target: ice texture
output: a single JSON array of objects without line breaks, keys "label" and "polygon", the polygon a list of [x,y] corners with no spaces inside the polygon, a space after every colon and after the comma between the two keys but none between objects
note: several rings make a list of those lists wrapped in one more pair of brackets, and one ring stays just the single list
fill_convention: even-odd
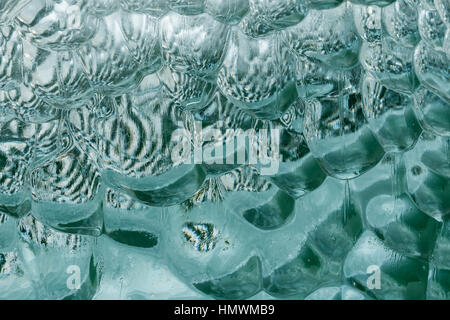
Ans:
[{"label": "ice texture", "polygon": [[450,299],[450,2],[446,0],[0,0],[0,299],[296,299],[319,300],[408,299]]}]

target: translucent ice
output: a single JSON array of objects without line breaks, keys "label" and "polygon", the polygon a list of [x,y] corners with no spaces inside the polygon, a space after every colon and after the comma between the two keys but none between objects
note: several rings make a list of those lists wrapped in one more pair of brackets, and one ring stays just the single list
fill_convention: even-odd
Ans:
[{"label": "translucent ice", "polygon": [[[378,239],[374,233],[370,231],[365,231],[347,257],[343,267],[346,278],[359,286],[379,299],[425,299],[428,271],[428,264],[418,259],[408,257],[400,254],[385,246],[382,241]],[[380,284],[379,288],[368,278],[375,272],[380,272]]]},{"label": "translucent ice", "polygon": [[0,0],[0,299],[353,299],[450,299],[450,3],[444,0]]},{"label": "translucent ice", "polygon": [[426,213],[438,220],[442,221],[443,217],[450,213],[450,207],[448,194],[450,185],[449,138],[437,136],[424,132],[414,149],[405,153],[406,173],[406,181],[408,192],[411,197],[418,207]]},{"label": "translucent ice", "polygon": [[[367,74],[364,78],[361,84],[362,96],[362,102],[364,114],[368,122],[369,126],[378,139],[385,151],[396,151],[408,149],[414,145],[421,133],[421,129],[415,117],[413,109],[413,99],[409,96],[389,89],[385,87],[371,75]],[[401,136],[397,132],[402,132]]]},{"label": "translucent ice", "polygon": [[232,31],[229,48],[222,67],[219,73],[217,81],[220,90],[233,102],[238,106],[248,110],[258,118],[275,119],[280,117],[297,97],[289,62],[290,56],[287,49],[278,38],[273,35],[260,39],[252,39],[248,37],[235,27]]}]

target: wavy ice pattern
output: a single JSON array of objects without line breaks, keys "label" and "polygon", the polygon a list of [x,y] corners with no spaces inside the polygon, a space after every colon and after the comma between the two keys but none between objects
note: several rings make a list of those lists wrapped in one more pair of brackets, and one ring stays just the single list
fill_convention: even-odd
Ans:
[{"label": "wavy ice pattern", "polygon": [[[201,299],[450,299],[450,3],[445,0],[0,0],[0,299]],[[379,284],[369,281],[374,270],[380,272]]]}]

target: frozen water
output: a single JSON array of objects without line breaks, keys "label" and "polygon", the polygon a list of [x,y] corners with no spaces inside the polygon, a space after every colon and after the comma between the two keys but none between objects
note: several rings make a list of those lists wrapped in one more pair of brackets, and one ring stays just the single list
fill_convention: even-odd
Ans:
[{"label": "frozen water", "polygon": [[[42,224],[31,215],[27,215],[18,222],[17,228],[20,239],[18,245],[23,264],[24,273],[28,275],[33,284],[34,290],[39,293],[40,299],[91,299],[96,291],[100,278],[98,257],[94,256],[94,246],[96,239],[91,237],[58,232]],[[70,273],[77,277],[71,282]]]},{"label": "frozen water", "polygon": [[450,212],[449,199],[448,195],[450,184],[449,137],[444,137],[436,136],[431,133],[424,132],[418,142],[414,149],[405,153],[406,175],[406,183],[408,193],[419,208],[429,215],[441,222]]},{"label": "frozen water", "polygon": [[338,71],[336,78],[331,80],[332,90],[316,98],[306,100],[304,128],[304,136],[313,155],[319,162],[326,173],[332,176],[343,179],[353,178],[372,168],[382,158],[384,151],[373,135],[368,126],[363,114],[360,88],[356,85],[360,78],[360,67],[356,67],[351,71]]},{"label": "frozen water", "polygon": [[[418,259],[404,256],[384,245],[372,231],[365,231],[361,236],[346,258],[343,268],[345,276],[348,280],[352,282],[378,299],[388,299],[392,300],[403,299],[425,299],[428,273],[428,264]],[[369,278],[374,271],[369,271],[371,266],[376,266],[375,271],[380,273],[380,283],[379,290],[376,286],[372,287],[372,283]]]},{"label": "frozen water", "polygon": [[437,135],[448,136],[450,135],[450,107],[449,103],[429,90],[424,87],[420,87],[416,92],[414,96],[414,108],[417,118],[425,129],[432,132]]},{"label": "frozen water", "polygon": [[353,21],[351,8],[346,3],[344,3],[336,8],[324,10],[313,10],[307,14],[305,18],[298,24],[282,32],[282,38],[292,50],[293,50],[299,55],[304,55],[318,59],[334,67],[349,68],[357,64],[358,54],[361,43],[361,39],[358,36],[355,25]]},{"label": "frozen water", "polygon": [[[360,215],[355,211],[351,201],[349,188],[346,184],[335,179],[328,178],[319,188],[297,201],[295,219],[288,225],[265,236],[263,252],[264,260],[264,289],[271,295],[281,298],[304,298],[318,287],[335,284],[339,284],[342,280],[342,264],[345,257],[354,244],[362,229],[362,223]],[[289,247],[289,251],[284,250]]]},{"label": "frozen water", "polygon": [[[384,150],[389,152],[400,151],[411,148],[417,140],[421,132],[421,129],[413,111],[413,99],[409,96],[389,89],[385,87],[370,74],[366,74],[361,84],[363,112],[372,131],[378,139]],[[401,136],[397,132],[402,132]]]},{"label": "frozen water", "polygon": [[228,51],[217,79],[217,83],[223,94],[238,106],[249,111],[258,118],[271,119],[279,118],[297,98],[297,94],[293,80],[291,68],[289,62],[291,56],[278,37],[272,35],[259,39],[253,39],[247,36],[234,26],[231,36]]},{"label": "frozen water", "polygon": [[367,227],[375,232],[379,238],[392,248],[403,254],[413,256],[429,257],[433,249],[434,241],[440,227],[439,223],[418,209],[407,195],[404,184],[405,172],[404,159],[394,154],[387,154],[383,160],[373,169],[366,174],[359,177],[350,183],[354,197],[354,201],[358,212],[365,216]]},{"label": "frozen water", "polygon": [[450,3],[443,0],[0,0],[0,299],[309,299],[313,300],[408,299],[450,299]]},{"label": "frozen water", "polygon": [[345,285],[340,287],[327,287],[321,288],[315,291],[311,294],[304,299],[306,300],[370,300],[370,298],[362,292],[350,286]]}]

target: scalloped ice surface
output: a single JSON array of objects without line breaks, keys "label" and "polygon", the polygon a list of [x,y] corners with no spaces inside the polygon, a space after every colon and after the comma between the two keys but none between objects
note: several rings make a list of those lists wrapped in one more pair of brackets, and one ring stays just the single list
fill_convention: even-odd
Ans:
[{"label": "scalloped ice surface", "polygon": [[444,0],[0,0],[0,299],[450,299],[450,4]]}]

